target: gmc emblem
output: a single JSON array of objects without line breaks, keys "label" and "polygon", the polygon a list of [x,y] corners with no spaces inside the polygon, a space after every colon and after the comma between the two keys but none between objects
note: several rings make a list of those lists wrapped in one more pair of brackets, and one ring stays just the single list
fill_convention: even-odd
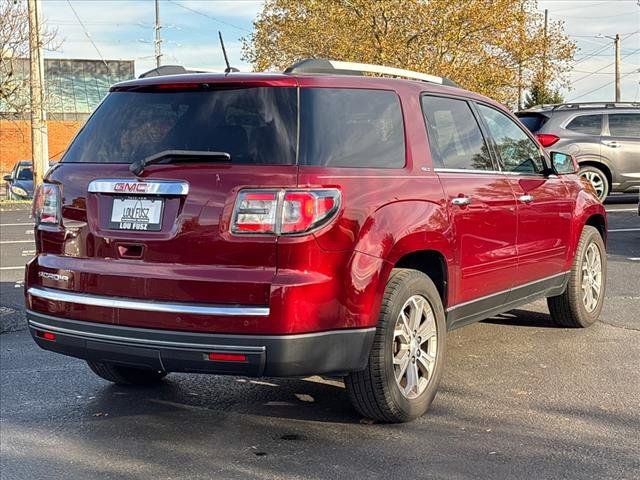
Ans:
[{"label": "gmc emblem", "polygon": [[129,183],[130,182],[118,182],[113,186],[113,190],[116,192],[141,193],[147,192],[148,183],[133,182]]}]

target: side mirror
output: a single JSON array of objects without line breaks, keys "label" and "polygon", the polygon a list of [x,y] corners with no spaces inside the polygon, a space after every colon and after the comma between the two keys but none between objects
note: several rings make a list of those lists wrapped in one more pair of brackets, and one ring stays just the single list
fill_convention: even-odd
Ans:
[{"label": "side mirror", "polygon": [[573,174],[579,172],[579,167],[577,163],[574,158],[570,155],[564,153],[551,151],[550,153],[551,161],[554,173],[559,175],[568,174]]},{"label": "side mirror", "polygon": [[12,180],[12,175],[10,174],[8,174],[3,177],[3,180],[7,182],[11,182]]}]

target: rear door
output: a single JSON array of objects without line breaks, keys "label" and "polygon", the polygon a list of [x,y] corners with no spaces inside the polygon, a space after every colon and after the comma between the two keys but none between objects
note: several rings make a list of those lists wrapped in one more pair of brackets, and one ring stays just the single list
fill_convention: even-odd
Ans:
[{"label": "rear door", "polygon": [[640,113],[624,112],[619,113],[609,113],[607,116],[608,121],[606,125],[605,133],[602,138],[602,149],[612,161],[618,178],[614,180],[614,188],[616,183],[624,184],[625,188],[635,185],[640,185]]},{"label": "rear door", "polygon": [[561,178],[555,175],[547,175],[542,152],[537,143],[514,121],[504,113],[493,107],[477,103],[477,108],[490,135],[497,154],[501,169],[510,185],[517,201],[518,222],[517,231],[517,245],[518,265],[514,288],[520,286],[552,277],[561,273],[566,261],[574,201],[569,195]]},{"label": "rear door", "polygon": [[507,178],[498,171],[492,160],[489,149],[470,104],[465,99],[428,95],[424,95],[421,100],[427,127],[430,150],[436,170],[445,191],[453,234],[456,240],[457,264],[452,272],[453,292],[452,305],[472,303],[484,297],[490,297],[487,305],[475,305],[472,310],[488,308],[501,304],[505,300],[512,285],[517,264],[516,255],[516,232],[517,228],[516,200]]},{"label": "rear door", "polygon": [[[271,235],[257,235],[249,239],[232,235],[229,227],[233,205],[239,190],[246,187],[288,187],[296,185],[297,87],[249,87],[225,84],[224,88],[178,86],[111,93],[76,138],[48,180],[62,185],[64,236],[40,231],[41,252],[38,260],[41,271],[66,272],[69,282],[44,285],[104,296],[215,304],[267,305],[270,285],[276,269],[276,237]],[[172,315],[143,316],[136,312],[113,309],[116,323],[138,326],[170,327],[174,329],[203,330],[217,328],[205,315],[177,319]],[[149,165],[137,177],[129,171],[131,163],[159,152],[172,150],[191,151],[221,151],[230,154],[230,162],[216,158],[167,159],[165,163]],[[99,313],[75,312],[70,318],[101,318]],[[228,331],[234,325],[217,326],[218,331]]]}]

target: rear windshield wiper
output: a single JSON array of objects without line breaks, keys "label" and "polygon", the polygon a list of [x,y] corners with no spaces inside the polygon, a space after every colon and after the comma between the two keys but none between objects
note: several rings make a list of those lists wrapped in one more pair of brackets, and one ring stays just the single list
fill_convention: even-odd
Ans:
[{"label": "rear windshield wiper", "polygon": [[143,172],[145,166],[156,163],[169,162],[173,159],[180,161],[186,161],[190,160],[197,161],[231,161],[231,155],[226,152],[206,151],[184,150],[165,150],[134,162],[130,165],[129,169],[133,174],[138,175]]}]

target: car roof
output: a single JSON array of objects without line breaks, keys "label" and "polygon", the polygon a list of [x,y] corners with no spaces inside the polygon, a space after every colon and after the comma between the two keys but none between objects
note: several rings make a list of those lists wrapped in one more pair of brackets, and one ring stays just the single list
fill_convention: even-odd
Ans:
[{"label": "car roof", "polygon": [[367,88],[374,89],[401,91],[413,90],[415,91],[466,97],[492,104],[506,110],[504,106],[485,96],[457,87],[410,79],[373,76],[333,74],[306,74],[237,72],[225,73],[211,73],[207,72],[157,76],[136,79],[118,83],[112,86],[110,91],[130,91],[143,90],[150,88],[172,86],[177,88],[207,84],[234,85],[249,87],[262,87],[266,86],[283,87]]}]

